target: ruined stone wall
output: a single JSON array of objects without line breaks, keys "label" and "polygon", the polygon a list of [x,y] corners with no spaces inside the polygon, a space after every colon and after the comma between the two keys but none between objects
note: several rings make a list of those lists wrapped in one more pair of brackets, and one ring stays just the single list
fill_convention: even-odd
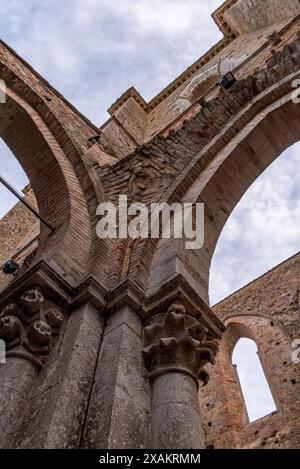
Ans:
[{"label": "ruined stone wall", "polygon": [[[300,365],[292,362],[292,341],[300,338],[299,278],[300,268],[300,253],[293,257],[223,301],[212,309],[221,321],[228,327],[220,344],[216,367],[211,367],[211,379],[209,384],[200,390],[200,402],[207,440],[207,446],[217,448],[299,448],[300,442],[299,393],[300,389]],[[236,370],[232,363],[232,352],[238,340],[243,337],[250,338],[256,342],[260,359],[278,411],[250,424],[249,421]]]},{"label": "ruined stone wall", "polygon": [[[3,220],[0,235],[3,261],[12,256],[24,263],[11,285],[0,284],[1,333],[11,347],[14,366],[11,376],[4,368],[1,378],[3,397],[11,394],[15,405],[0,410],[5,430],[21,414],[20,439],[0,431],[4,439],[1,446],[44,447],[149,447],[150,419],[154,424],[152,446],[187,448],[202,448],[202,429],[198,414],[200,408],[208,448],[262,448],[299,447],[299,367],[292,363],[292,340],[299,337],[299,254],[216,306],[213,313],[206,303],[209,263],[220,231],[242,194],[283,149],[299,138],[299,107],[284,100],[291,91],[291,78],[299,75],[299,19],[293,17],[235,38],[228,22],[220,22],[229,35],[194,72],[189,71],[184,82],[171,85],[149,106],[134,92],[112,114],[109,133],[92,125],[4,44],[0,43],[0,72],[11,89],[25,101],[29,123],[22,139],[28,141],[28,156],[19,151],[27,166],[36,169],[34,189],[39,207],[52,216],[56,230],[47,238],[39,238],[40,261],[30,268],[26,261],[37,245],[38,226],[27,210],[18,204]],[[179,243],[168,240],[165,245],[143,239],[138,242],[116,241],[110,249],[96,238],[96,204],[101,200],[117,201],[119,194],[127,194],[130,200],[148,203],[156,201],[202,200],[208,209],[206,237],[209,241],[198,258],[184,257]],[[239,337],[249,337],[256,341],[263,366],[279,411],[256,422],[249,423],[236,372],[232,364],[232,351]],[[189,94],[183,94],[188,83],[193,97],[204,90],[201,75],[227,46],[228,60],[243,58],[243,49],[257,52],[237,74],[238,81],[228,93],[219,87],[209,94],[207,101],[184,113]],[[30,360],[26,379],[20,379],[19,370],[24,364],[23,341],[34,355],[39,354],[38,344],[45,346],[45,369],[32,369]],[[43,323],[49,343],[54,333],[60,334],[61,346],[52,356],[40,329],[42,319],[49,319],[57,327],[62,311],[70,315],[65,328],[54,331],[51,324]],[[214,367],[207,366],[211,379],[207,387],[200,389],[200,404],[198,408],[197,382],[200,374],[204,384],[209,376],[197,359],[212,362],[224,328],[218,317],[227,326]],[[25,343],[15,325],[24,311],[38,332],[28,331],[29,342]],[[197,335],[200,354],[195,362],[186,348],[186,332]],[[165,349],[161,348],[161,339],[170,338],[169,361],[151,390],[150,373],[155,380],[166,357]],[[43,124],[48,126],[37,157],[31,149]],[[16,112],[19,124],[26,122],[11,98],[10,116],[3,108],[4,122]],[[160,359],[153,370],[150,350],[157,350],[155,335],[158,329]],[[250,4],[247,0],[229,0],[224,4],[231,7]],[[276,137],[273,130],[286,121],[287,113],[290,118]],[[181,394],[183,381],[193,391]],[[172,349],[174,343],[184,348],[178,353]],[[18,147],[17,135],[10,141]],[[51,312],[43,306],[51,301]],[[174,356],[178,375],[174,378]],[[13,379],[16,387],[5,385]],[[41,191],[38,181],[44,174]],[[39,341],[31,343],[32,333]],[[279,111],[273,107],[280,100]],[[179,405],[185,412],[177,414]],[[275,113],[269,119],[271,106]],[[17,357],[14,348],[20,346]],[[199,436],[192,441],[191,434]],[[255,125],[253,133],[247,133]]]},{"label": "ruined stone wall", "polygon": [[[250,62],[246,68],[240,70],[239,80],[233,89],[236,94],[236,100],[232,100],[230,95],[219,88],[204,110],[197,109],[196,116],[190,116],[189,120],[184,123],[186,116],[182,116],[177,122],[178,132],[172,131],[162,136],[157,136],[130,156],[119,161],[112,155],[110,160],[97,143],[92,144],[86,153],[89,158],[95,160],[100,157],[101,164],[94,164],[96,179],[102,182],[106,199],[114,202],[118,201],[119,194],[127,194],[130,200],[142,200],[147,203],[152,202],[157,197],[164,192],[188,164],[221,130],[226,124],[253,96],[284,76],[287,70],[292,71],[295,66],[292,62],[297,60],[297,42],[291,49],[286,46],[295,40],[299,27],[299,22],[295,22],[291,27],[286,30],[279,44],[271,44]],[[110,258],[112,284],[120,279],[125,277],[127,272],[126,259],[128,255],[126,244],[122,241],[114,251],[115,259]],[[220,193],[215,191],[217,196],[211,203],[205,200],[206,205],[213,217],[216,210],[220,208],[218,197]],[[249,185],[252,180],[252,170],[248,170],[243,163],[241,170],[250,174],[245,179],[245,184]],[[198,277],[208,262],[196,262]],[[244,78],[252,70],[259,70],[255,75],[255,83],[252,77]],[[236,125],[234,132],[245,124],[241,119]],[[220,151],[225,144],[225,137],[218,143]],[[148,274],[148,264],[143,263],[143,273]],[[233,169],[230,164],[227,172],[230,180]],[[261,140],[255,139],[255,148],[258,153],[258,144]],[[273,127],[269,132],[273,146]],[[235,203],[236,188],[231,192]],[[206,159],[202,158],[203,170],[207,163]],[[140,131],[135,138],[141,138],[142,132],[140,125]],[[143,116],[139,114],[137,122],[141,122]],[[265,154],[266,148],[262,143],[261,147]],[[141,277],[141,268],[138,273],[139,281]],[[188,259],[186,260],[191,265],[195,264]],[[170,279],[164,273],[164,280]],[[267,67],[266,71],[260,71],[263,67]],[[229,186],[223,182],[219,186]],[[210,233],[208,239],[214,239]],[[202,282],[205,290],[207,285]],[[111,161],[117,162],[111,166]],[[132,98],[131,105],[135,106]],[[122,117],[126,120],[126,114]],[[211,199],[209,190],[209,201]],[[217,222],[221,220],[218,216]]]}]

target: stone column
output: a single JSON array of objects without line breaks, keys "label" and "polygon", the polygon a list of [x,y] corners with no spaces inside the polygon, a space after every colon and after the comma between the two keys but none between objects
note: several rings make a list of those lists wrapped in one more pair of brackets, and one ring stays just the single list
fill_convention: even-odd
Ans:
[{"label": "stone column", "polygon": [[40,448],[53,449],[75,449],[79,447],[97,361],[100,344],[102,339],[103,325],[104,321],[101,313],[89,302],[84,302],[72,311],[66,325],[57,356],[47,362],[47,367],[42,371],[31,395],[26,417],[19,436],[18,447],[22,449]]},{"label": "stone column", "polygon": [[149,439],[151,400],[151,390],[142,358],[142,320],[128,304],[120,307],[107,320],[94,379],[94,383],[81,446],[85,448],[98,449],[126,449],[149,448]]},{"label": "stone column", "polygon": [[0,448],[5,449],[10,448],[12,445],[16,431],[19,426],[18,423],[22,413],[22,408],[34,381],[37,375],[37,367],[31,362],[25,359],[18,357],[9,357],[5,364],[0,364]]},{"label": "stone column", "polygon": [[216,335],[197,319],[187,315],[184,307],[179,303],[174,303],[165,314],[160,314],[151,319],[150,325],[144,329],[144,346],[143,353],[145,364],[152,382],[152,447],[159,449],[200,449],[206,447],[201,422],[198,394],[198,384],[201,380],[205,385],[208,380],[208,376],[203,367],[207,362],[214,363],[215,355],[218,349]]},{"label": "stone column", "polygon": [[12,447],[19,429],[26,400],[32,388],[39,371],[48,355],[52,345],[52,341],[63,321],[62,313],[52,305],[46,302],[41,291],[36,288],[25,293],[17,303],[10,304],[0,313],[0,339],[6,343],[6,363],[0,365],[0,448],[8,448]]}]

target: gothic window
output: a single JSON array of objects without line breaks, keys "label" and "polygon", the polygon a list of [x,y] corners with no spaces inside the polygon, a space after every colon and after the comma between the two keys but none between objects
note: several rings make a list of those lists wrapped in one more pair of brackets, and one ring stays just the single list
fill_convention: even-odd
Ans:
[{"label": "gothic window", "polygon": [[250,422],[257,420],[270,414],[277,410],[276,406],[259,357],[256,344],[252,339],[241,338],[236,345],[232,357],[232,362],[236,369],[240,383],[242,392]]}]

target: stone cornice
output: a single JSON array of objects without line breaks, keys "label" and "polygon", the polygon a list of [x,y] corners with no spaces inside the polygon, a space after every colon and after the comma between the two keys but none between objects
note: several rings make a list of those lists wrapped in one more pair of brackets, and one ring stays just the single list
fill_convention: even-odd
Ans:
[{"label": "stone cornice", "polygon": [[222,306],[223,303],[227,302],[236,295],[241,293],[244,292],[246,293],[248,289],[252,288],[256,288],[256,284],[259,284],[263,279],[267,279],[271,274],[280,268],[284,266],[289,264],[292,261],[300,261],[300,251],[295,254],[277,265],[268,271],[263,274],[242,287],[226,297],[222,300],[214,305],[212,309],[216,309]]},{"label": "stone cornice", "polygon": [[47,88],[69,107],[72,111],[76,114],[98,135],[99,131],[98,127],[94,124],[84,115],[70,102],[58,91],[42,76],[27,62],[13,49],[0,38],[0,44],[6,49],[18,60],[36,77],[40,80],[40,82],[44,84],[46,88]]},{"label": "stone cornice", "polygon": [[[115,113],[123,104],[131,98],[134,98],[137,103],[148,113],[158,106],[162,102],[188,80],[205,65],[208,63],[227,46],[234,39],[231,37],[226,37],[222,39],[192,65],[189,67],[178,77],[157,95],[147,103],[138,91],[133,87],[122,94],[108,110],[111,115]],[[105,122],[102,127],[106,126]]]},{"label": "stone cornice", "polygon": [[144,297],[144,293],[142,289],[138,287],[135,283],[129,280],[126,280],[117,285],[117,286],[108,293],[107,307],[109,311],[114,311],[128,304],[133,310],[142,315],[142,306]]},{"label": "stone cornice", "polygon": [[69,309],[73,309],[83,303],[89,301],[98,311],[102,311],[106,308],[107,290],[99,282],[92,277],[89,277],[82,283],[77,287],[72,296],[69,300]]},{"label": "stone cornice", "polygon": [[95,279],[93,277],[89,277],[77,287],[73,288],[46,263],[43,260],[34,265],[11,283],[0,293],[0,309],[15,301],[27,290],[39,285],[47,295],[50,298],[57,303],[63,305],[66,309],[71,310],[83,303],[88,301],[105,314],[118,309],[127,304],[136,311],[142,311],[142,306],[144,293],[139,287],[129,280],[120,283],[113,290],[108,290]]},{"label": "stone cornice", "polygon": [[228,24],[224,18],[224,13],[229,10],[232,6],[236,4],[238,0],[226,0],[212,15],[213,18],[215,22],[221,31],[224,33],[225,37],[235,37],[235,34],[230,25]]},{"label": "stone cornice", "polygon": [[0,293],[0,310],[15,302],[27,291],[39,286],[50,300],[70,311],[87,301],[94,305],[102,314],[107,315],[127,305],[137,313],[143,319],[147,320],[165,310],[175,301],[180,301],[190,316],[201,319],[208,329],[219,338],[224,329],[223,325],[214,315],[210,308],[197,294],[181,275],[166,283],[159,291],[147,296],[141,288],[129,279],[118,284],[115,288],[108,291],[96,280],[92,277],[87,278],[84,282],[74,289],[42,260],[29,269],[25,273],[10,284],[5,290]]},{"label": "stone cornice", "polygon": [[148,105],[144,99],[138,91],[133,87],[131,87],[125,92],[121,95],[121,97],[116,100],[116,102],[112,104],[112,105],[108,110],[109,115],[113,115],[128,99],[133,98],[146,112],[148,109]]}]

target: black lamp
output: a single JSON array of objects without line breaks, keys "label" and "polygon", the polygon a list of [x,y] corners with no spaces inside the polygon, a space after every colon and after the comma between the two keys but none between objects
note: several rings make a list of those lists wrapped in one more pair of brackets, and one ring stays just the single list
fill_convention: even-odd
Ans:
[{"label": "black lamp", "polygon": [[233,74],[232,72],[228,72],[227,74],[223,75],[219,81],[219,85],[226,90],[228,90],[236,83],[236,79]]},{"label": "black lamp", "polygon": [[9,275],[13,274],[18,270],[19,266],[19,264],[15,261],[13,259],[9,259],[4,265],[2,268],[3,273],[7,275]]}]

